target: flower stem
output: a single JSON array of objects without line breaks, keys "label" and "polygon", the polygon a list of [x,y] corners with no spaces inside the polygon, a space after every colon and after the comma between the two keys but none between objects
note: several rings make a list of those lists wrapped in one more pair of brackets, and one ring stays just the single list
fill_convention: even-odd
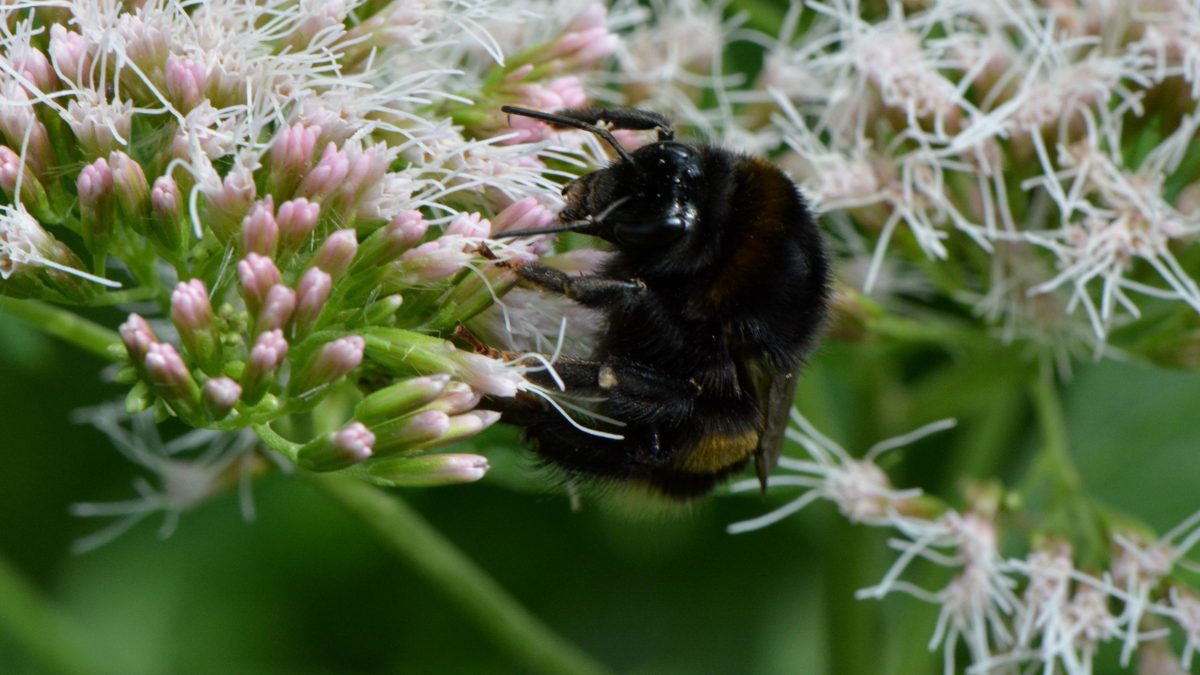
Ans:
[{"label": "flower stem", "polygon": [[122,345],[117,333],[70,311],[47,303],[33,300],[21,300],[0,296],[0,311],[25,321],[43,331],[109,360],[113,360],[117,357],[109,348]]},{"label": "flower stem", "polygon": [[63,675],[93,675],[99,672],[120,672],[112,663],[105,667],[107,653],[97,651],[98,647],[87,640],[84,632],[56,610],[41,595],[7,560],[0,558],[0,631],[21,648],[39,668],[39,672],[55,673]]},{"label": "flower stem", "polygon": [[552,674],[592,674],[606,671],[534,617],[482,570],[413,510],[393,495],[354,479],[305,472],[301,474],[366,524],[388,549],[414,566],[418,572],[448,595],[503,647],[531,671]]}]

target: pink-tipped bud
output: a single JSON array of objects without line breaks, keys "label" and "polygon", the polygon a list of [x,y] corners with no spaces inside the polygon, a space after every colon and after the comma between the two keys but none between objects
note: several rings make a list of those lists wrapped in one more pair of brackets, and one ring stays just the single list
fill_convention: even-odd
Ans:
[{"label": "pink-tipped bud", "polygon": [[620,44],[620,37],[609,32],[607,26],[607,11],[603,4],[596,3],[591,5],[569,22],[561,35],[549,46],[546,56],[551,59],[562,59],[563,67],[586,69],[616,51]]},{"label": "pink-tipped bud", "polygon": [[332,287],[332,279],[328,273],[316,267],[311,267],[305,272],[298,283],[296,297],[296,307],[293,323],[293,329],[296,339],[302,338],[315,326],[322,310],[330,295]]},{"label": "pink-tipped bud", "polygon": [[421,241],[428,229],[429,225],[420,212],[415,210],[405,210],[393,216],[387,225],[373,233],[363,244],[360,254],[360,267],[372,267],[392,261]]},{"label": "pink-tipped bud", "polygon": [[394,156],[383,143],[360,150],[356,145],[351,145],[344,151],[348,161],[347,172],[339,189],[341,193],[340,207],[347,213],[353,213],[360,198],[369,187],[378,184],[384,176]]},{"label": "pink-tipped bud", "polygon": [[456,352],[455,357],[458,367],[459,379],[486,395],[505,397],[514,397],[524,381],[518,372],[502,361],[479,354],[464,352]]},{"label": "pink-tipped bud", "polygon": [[254,203],[256,192],[256,187],[252,171],[247,167],[238,164],[222,179],[219,185],[207,185],[201,189],[205,202],[204,224],[208,226],[223,244],[228,244],[240,230],[239,226]]},{"label": "pink-tipped bud", "polygon": [[255,253],[250,253],[236,266],[241,286],[242,295],[250,312],[255,315],[266,299],[268,292],[281,281],[281,275],[271,258]]},{"label": "pink-tipped bud", "polygon": [[414,281],[432,282],[444,279],[455,274],[474,259],[474,254],[466,252],[461,241],[434,240],[423,244],[404,253],[401,257],[401,268],[406,277]]},{"label": "pink-tipped bud", "polygon": [[375,453],[380,456],[407,451],[420,444],[433,441],[441,437],[450,429],[450,417],[440,410],[427,410],[373,425],[373,430],[376,436]]},{"label": "pink-tipped bud", "polygon": [[67,79],[76,84],[89,84],[91,79],[91,60],[86,48],[86,43],[81,34],[69,31],[61,24],[56,23],[50,26],[50,37],[49,52],[54,65],[58,72]]},{"label": "pink-tipped bud", "polygon": [[258,315],[255,327],[256,334],[277,330],[282,330],[286,328],[291,320],[297,304],[296,293],[290,288],[281,283],[275,285],[269,290]]},{"label": "pink-tipped bud", "polygon": [[57,88],[58,78],[45,54],[41,50],[34,48],[29,48],[16,55],[10,54],[13,68],[42,92],[49,92]]},{"label": "pink-tipped bud", "polygon": [[332,471],[341,469],[364,461],[372,456],[376,438],[374,434],[359,422],[353,422],[338,431],[309,443],[299,450],[297,456],[298,463],[308,469],[315,471]]},{"label": "pink-tipped bud", "polygon": [[274,254],[279,235],[279,228],[273,214],[274,206],[272,197],[268,197],[255,203],[242,222],[243,250],[270,257]]},{"label": "pink-tipped bud", "polygon": [[150,189],[142,167],[127,154],[119,150],[109,154],[108,162],[112,172],[113,190],[121,212],[135,230],[141,230],[141,218],[149,206],[149,197]]},{"label": "pink-tipped bud", "polygon": [[532,197],[527,197],[513,203],[503,210],[492,220],[491,227],[492,234],[498,234],[511,231],[547,228],[557,220],[556,214]]},{"label": "pink-tipped bud", "polygon": [[202,389],[202,397],[205,409],[212,420],[222,420],[236,405],[242,395],[242,387],[236,382],[230,378],[222,376],[210,379],[205,383]]},{"label": "pink-tipped bud", "polygon": [[242,377],[243,400],[251,404],[256,403],[266,391],[275,373],[284,362],[289,346],[281,330],[276,329],[259,335],[250,351]]},{"label": "pink-tipped bud", "polygon": [[159,176],[154,182],[150,194],[150,203],[155,217],[164,222],[177,223],[180,216],[181,196],[177,182],[169,175]]},{"label": "pink-tipped bud", "polygon": [[212,327],[214,320],[214,315],[206,288],[202,281],[198,279],[193,279],[178,283],[171,296],[171,313],[172,319],[181,332],[188,331],[206,330]]},{"label": "pink-tipped bud", "polygon": [[84,166],[76,180],[77,193],[80,205],[81,230],[85,244],[93,254],[102,255],[106,252],[112,239],[114,224],[115,199],[113,185],[113,175],[108,163],[104,158],[98,158],[91,164]]},{"label": "pink-tipped bud", "polygon": [[448,374],[437,374],[406,379],[383,389],[373,392],[360,401],[355,408],[355,418],[367,424],[376,424],[403,416],[438,398],[451,382]]},{"label": "pink-tipped bud", "polygon": [[293,179],[292,185],[307,172],[313,161],[315,146],[322,133],[322,127],[315,125],[306,126],[298,122],[279,133],[272,146],[271,154],[272,172],[275,177],[290,174]]},{"label": "pink-tipped bud", "polygon": [[203,64],[192,59],[171,56],[166,59],[165,70],[165,85],[168,98],[182,112],[186,113],[202,102],[205,98],[205,90],[207,78],[207,70]]},{"label": "pink-tipped bud", "polygon": [[329,142],[326,147],[320,159],[312,169],[302,180],[297,190],[299,194],[309,197],[319,197],[331,194],[340,187],[347,177],[350,167],[350,160],[346,153],[338,149],[335,143]]},{"label": "pink-tipped bud", "polygon": [[77,178],[77,192],[82,208],[97,211],[112,197],[114,185],[113,173],[108,162],[105,158],[98,158],[91,164],[85,165]]},{"label": "pink-tipped bud", "polygon": [[186,365],[174,346],[169,343],[153,343],[148,348],[144,361],[144,365],[147,376],[157,392],[181,414],[193,413],[197,410],[199,391]]},{"label": "pink-tipped bud", "polygon": [[176,181],[168,174],[157,178],[152,185],[149,198],[152,217],[151,234],[157,243],[169,250],[178,250],[184,239],[181,206],[181,195]]},{"label": "pink-tipped bud", "polygon": [[400,487],[434,487],[474,482],[480,480],[490,468],[486,457],[470,454],[434,454],[411,457],[396,457],[373,463],[367,471],[371,476],[390,485]]},{"label": "pink-tipped bud", "polygon": [[119,326],[119,333],[132,363],[137,367],[141,367],[151,345],[158,342],[158,338],[146,320],[138,314],[130,314],[126,321]]},{"label": "pink-tipped bud", "polygon": [[350,372],[361,363],[365,346],[364,340],[358,336],[347,336],[325,344],[317,355],[292,381],[289,386],[293,393],[301,395],[333,382]]},{"label": "pink-tipped bud", "polygon": [[331,234],[325,241],[314,257],[313,264],[327,273],[335,281],[349,268],[358,250],[357,235],[355,229],[341,229]]},{"label": "pink-tipped bud", "polygon": [[448,415],[455,416],[473,410],[482,398],[482,394],[463,382],[450,382],[438,397],[426,405],[426,409],[440,410]]},{"label": "pink-tipped bud", "polygon": [[44,187],[26,163],[22,161],[19,155],[7,146],[0,146],[0,187],[9,197],[10,201],[22,203],[31,214],[40,218],[53,217],[49,210],[49,203]]},{"label": "pink-tipped bud", "polygon": [[182,343],[187,351],[206,373],[215,375],[220,372],[222,365],[220,340],[210,299],[202,281],[197,278],[176,285],[171,297],[171,318],[178,330]]},{"label": "pink-tipped bud", "polygon": [[284,202],[279,207],[275,218],[279,229],[281,248],[287,252],[294,252],[304,245],[317,225],[321,206],[302,197]]},{"label": "pink-tipped bud", "polygon": [[458,214],[444,232],[448,235],[460,235],[464,237],[472,237],[485,238],[489,236],[491,231],[491,226],[490,222],[482,218],[479,212]]}]

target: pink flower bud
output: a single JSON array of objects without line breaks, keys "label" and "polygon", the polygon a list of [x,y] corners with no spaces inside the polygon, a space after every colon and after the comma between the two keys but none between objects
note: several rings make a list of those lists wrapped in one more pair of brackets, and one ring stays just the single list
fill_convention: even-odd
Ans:
[{"label": "pink flower bud", "polygon": [[[35,215],[40,216],[49,206],[44,187],[25,162],[10,148],[6,146],[0,146],[0,189],[7,193],[11,201],[20,202]],[[20,195],[16,194],[19,187]]]},{"label": "pink flower bud", "polygon": [[255,327],[255,334],[276,330],[281,330],[287,327],[293,315],[296,305],[296,294],[292,289],[280,283],[275,285],[269,290],[258,315]]},{"label": "pink flower bud", "polygon": [[383,143],[360,150],[355,145],[347,149],[345,153],[348,159],[348,169],[340,189],[342,196],[341,206],[347,213],[352,212],[360,197],[367,188],[378,183],[386,173],[394,153],[390,153]]},{"label": "pink flower bud", "polygon": [[511,231],[546,228],[557,222],[557,215],[532,197],[526,197],[511,204],[493,219],[491,230],[493,234],[497,234]]},{"label": "pink flower bud", "polygon": [[442,280],[456,273],[474,259],[474,255],[464,252],[464,247],[461,241],[448,240],[444,238],[423,244],[404,253],[401,257],[403,272],[413,280],[429,282]]},{"label": "pink flower bud", "polygon": [[440,410],[428,410],[391,420],[372,426],[376,437],[375,452],[380,456],[409,450],[418,444],[433,441],[444,435],[450,429],[450,417]]},{"label": "pink flower bud", "polygon": [[503,362],[480,354],[465,352],[454,352],[458,367],[457,375],[462,381],[486,395],[509,397],[515,396],[524,380],[516,371]]},{"label": "pink flower bud", "polygon": [[274,254],[279,235],[279,228],[273,214],[274,206],[272,197],[268,196],[264,199],[256,202],[242,221],[243,250],[270,257]]},{"label": "pink flower bud", "polygon": [[203,282],[198,279],[192,279],[177,285],[171,296],[171,316],[186,350],[205,372],[215,376],[220,373],[223,365],[220,338],[210,300]]},{"label": "pink flower bud", "polygon": [[205,203],[204,224],[210,228],[222,243],[227,243],[237,234],[240,224],[254,203],[256,192],[256,187],[252,171],[247,167],[238,164],[222,179],[219,185],[209,184],[201,188]]},{"label": "pink flower bud", "polygon": [[150,194],[150,202],[155,217],[164,222],[177,222],[180,216],[180,207],[181,197],[178,185],[174,179],[168,175],[159,176],[154,182]]},{"label": "pink flower bud", "polygon": [[130,314],[126,321],[119,328],[119,333],[132,363],[137,367],[141,367],[151,345],[158,342],[158,338],[146,320],[138,314]]},{"label": "pink flower bud", "polygon": [[149,379],[163,398],[169,401],[182,403],[185,411],[191,409],[190,403],[194,403],[195,384],[187,367],[172,344],[156,342],[149,345],[144,361],[145,370]]},{"label": "pink flower bud", "polygon": [[620,37],[609,32],[607,26],[607,10],[602,4],[596,3],[588,7],[568,23],[563,32],[548,48],[546,55],[548,59],[562,59],[562,67],[582,69],[589,68],[602,59],[613,53],[620,46]]},{"label": "pink flower bud", "polygon": [[448,415],[458,415],[473,410],[482,398],[482,394],[476,391],[467,384],[460,382],[453,382],[448,384],[439,396],[424,407],[428,409],[440,410]]},{"label": "pink flower bud", "polygon": [[180,111],[185,113],[195,107],[205,99],[204,93],[207,79],[207,73],[204,65],[192,59],[169,56],[165,65],[165,84],[167,95]]},{"label": "pink flower bud", "polygon": [[315,266],[328,273],[332,280],[337,280],[350,266],[358,250],[357,235],[355,229],[341,229],[331,234],[325,241],[314,257],[313,262]]},{"label": "pink flower bud", "polygon": [[371,476],[393,486],[414,487],[432,487],[473,482],[482,478],[490,468],[485,457],[469,454],[434,454],[411,457],[395,457],[373,463],[367,470]]},{"label": "pink flower bud", "polygon": [[298,122],[280,132],[272,146],[271,159],[273,174],[291,174],[297,179],[306,172],[312,164],[315,145],[322,132],[322,127],[315,125],[306,126]]},{"label": "pink flower bud", "polygon": [[413,210],[405,210],[395,215],[384,228],[380,228],[364,242],[360,256],[360,267],[372,267],[392,261],[416,244],[425,236],[429,226],[419,211]]},{"label": "pink flower bud", "polygon": [[55,23],[50,26],[50,37],[49,52],[54,65],[58,73],[66,79],[78,85],[85,85],[91,82],[91,60],[86,48],[86,42],[80,34],[69,31],[61,24]]},{"label": "pink flower bud", "polygon": [[272,330],[259,335],[251,349],[242,377],[243,400],[250,404],[256,403],[266,391],[274,374],[283,363],[288,351],[288,344],[281,330]]},{"label": "pink flower bud", "polygon": [[297,452],[297,461],[301,466],[314,471],[335,471],[364,461],[372,456],[372,450],[376,440],[375,435],[359,422],[353,422],[340,430],[306,444]]},{"label": "pink flower bud", "polygon": [[57,88],[58,79],[49,61],[41,50],[34,48],[28,48],[15,55],[10,54],[13,68],[42,92],[49,92]]},{"label": "pink flower bud", "polygon": [[108,162],[103,158],[98,158],[91,164],[84,166],[77,178],[77,192],[81,207],[95,211],[101,211],[112,196],[114,187],[113,174]]},{"label": "pink flower bud", "polygon": [[365,346],[364,340],[358,336],[347,336],[326,344],[304,370],[297,375],[289,385],[290,390],[298,396],[333,382],[350,372],[361,363]]},{"label": "pink flower bud", "polygon": [[142,167],[124,152],[116,151],[109,155],[108,161],[111,168],[113,188],[119,208],[135,229],[140,229],[140,219],[149,205],[149,187]]},{"label": "pink flower bud", "polygon": [[325,196],[331,194],[338,189],[346,178],[350,167],[350,162],[347,154],[338,149],[334,143],[330,142],[326,147],[318,163],[302,180],[297,190],[299,194],[309,197]]},{"label": "pink flower bud", "polygon": [[281,281],[281,275],[271,258],[255,253],[250,253],[236,266],[241,285],[242,295],[250,312],[255,315],[266,299],[268,292]]},{"label": "pink flower bud", "polygon": [[284,251],[293,252],[300,248],[307,242],[308,238],[317,225],[321,206],[302,197],[284,202],[279,206],[275,220],[278,226],[281,242],[281,247]]},{"label": "pink flower bud", "polygon": [[223,376],[210,379],[205,383],[202,389],[202,396],[205,408],[212,419],[219,420],[225,417],[236,405],[242,393],[242,387],[232,379]]},{"label": "pink flower bud", "polygon": [[85,244],[93,254],[102,255],[107,252],[114,230],[114,209],[115,201],[112,172],[105,158],[98,158],[94,163],[84,166],[76,180],[78,197],[80,205],[80,217],[82,234]]},{"label": "pink flower bud", "polygon": [[448,236],[456,234],[465,237],[474,237],[485,238],[490,235],[491,225],[487,220],[482,218],[479,212],[467,214],[461,214],[455,218],[447,228],[445,232]]},{"label": "pink flower bud", "polygon": [[332,286],[331,275],[316,267],[312,267],[307,270],[299,281],[296,294],[297,298],[293,324],[293,328],[296,338],[303,338],[315,325],[324,306],[329,297]]},{"label": "pink flower bud", "polygon": [[173,321],[182,333],[209,329],[213,327],[214,315],[206,288],[202,281],[198,279],[193,279],[178,283],[171,296],[171,315]]}]

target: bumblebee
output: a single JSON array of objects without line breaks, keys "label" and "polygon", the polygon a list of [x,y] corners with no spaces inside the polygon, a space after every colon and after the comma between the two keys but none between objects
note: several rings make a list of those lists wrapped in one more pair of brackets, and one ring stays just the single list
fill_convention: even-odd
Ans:
[{"label": "bumblebee", "polygon": [[[777,461],[801,363],[817,344],[826,316],[830,292],[829,264],[822,236],[796,184],[767,160],[707,144],[675,141],[671,122],[659,113],[631,108],[580,108],[552,113],[506,106],[501,111],[593,133],[613,148],[617,157],[605,168],[578,177],[563,188],[566,205],[555,228],[499,234],[506,238],[570,230],[609,241],[615,253],[596,274],[572,275],[534,262],[516,268],[526,282],[599,311],[604,320],[597,344],[588,358],[561,358],[553,364],[567,394],[599,400],[593,425],[602,435],[582,431],[538,398],[522,397],[499,403],[503,421],[524,427],[539,456],[571,477],[590,477],[623,484],[640,484],[679,501],[702,496],[754,459],[758,478],[765,491],[768,474]],[[614,128],[655,132],[655,141],[629,152],[610,133]],[[539,382],[550,388],[550,377],[543,373]]]}]

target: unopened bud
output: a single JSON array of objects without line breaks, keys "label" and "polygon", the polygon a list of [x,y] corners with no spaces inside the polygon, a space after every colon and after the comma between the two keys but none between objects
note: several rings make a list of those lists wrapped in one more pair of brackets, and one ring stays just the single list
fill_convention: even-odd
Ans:
[{"label": "unopened bud", "polygon": [[268,197],[255,203],[241,223],[243,247],[247,253],[253,252],[268,257],[273,256],[279,236],[279,228],[273,213],[274,209],[272,197]]},{"label": "unopened bud", "polygon": [[201,369],[213,376],[219,374],[222,366],[221,345],[210,300],[206,288],[200,279],[192,279],[177,285],[171,296],[171,316],[186,350],[201,365]]},{"label": "unopened bud", "polygon": [[362,462],[372,456],[377,437],[360,422],[353,422],[342,429],[308,443],[298,451],[297,460],[300,465],[312,471],[335,471]]},{"label": "unopened bud", "polygon": [[357,235],[355,229],[341,229],[331,234],[325,241],[314,257],[313,264],[328,274],[334,282],[348,269],[353,261],[358,249]]},{"label": "unopened bud", "polygon": [[276,217],[280,238],[280,247],[282,251],[290,253],[298,250],[305,245],[318,222],[321,206],[302,197],[284,202],[278,208]]},{"label": "unopened bud", "polygon": [[215,420],[223,419],[236,405],[241,395],[242,389],[238,383],[227,377],[210,378],[204,385],[202,391],[203,402],[210,419]]},{"label": "unopened bud", "polygon": [[251,314],[256,315],[265,301],[270,290],[281,281],[281,274],[271,258],[255,253],[249,253],[246,258],[238,263],[237,270],[241,286],[241,294]]},{"label": "unopened bud", "polygon": [[434,454],[411,457],[395,457],[373,462],[367,470],[370,476],[390,485],[400,487],[432,487],[474,482],[482,478],[488,470],[489,466],[486,458],[478,455],[464,454]]},{"label": "unopened bud", "polygon": [[446,388],[450,381],[449,375],[443,374],[431,375],[406,379],[370,394],[360,401],[355,408],[355,418],[369,425],[380,423],[406,414],[437,398]]},{"label": "unopened bud", "polygon": [[301,339],[316,325],[320,315],[331,293],[332,283],[330,275],[321,269],[314,267],[308,269],[301,278],[297,286],[296,301],[296,307],[293,319],[293,331],[296,338]]},{"label": "unopened bud", "polygon": [[242,376],[243,400],[250,404],[257,403],[269,387],[275,373],[283,365],[289,346],[281,330],[273,330],[259,335],[249,354]]},{"label": "unopened bud", "polygon": [[293,379],[289,385],[289,389],[293,394],[302,395],[333,382],[347,374],[361,363],[364,351],[364,339],[358,336],[350,335],[333,341],[324,345],[319,352]]}]

